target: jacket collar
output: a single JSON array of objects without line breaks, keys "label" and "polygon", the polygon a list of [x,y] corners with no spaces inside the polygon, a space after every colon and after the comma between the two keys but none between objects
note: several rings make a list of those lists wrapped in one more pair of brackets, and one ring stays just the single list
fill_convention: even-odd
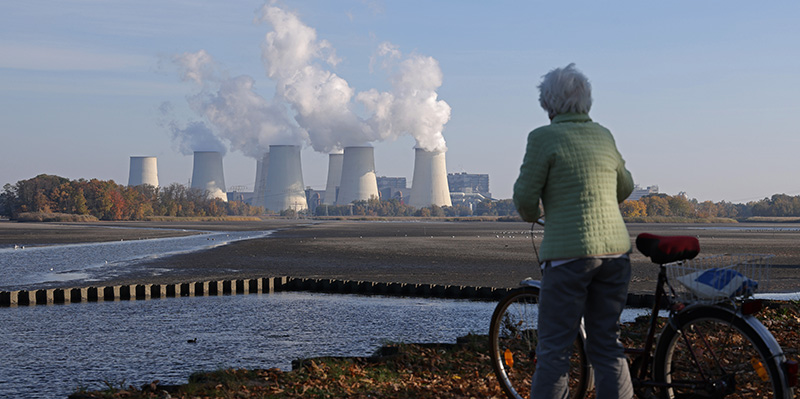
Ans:
[{"label": "jacket collar", "polygon": [[552,119],[551,124],[570,122],[590,122],[592,121],[588,114],[572,113],[563,113],[565,114],[560,114],[556,116]]}]

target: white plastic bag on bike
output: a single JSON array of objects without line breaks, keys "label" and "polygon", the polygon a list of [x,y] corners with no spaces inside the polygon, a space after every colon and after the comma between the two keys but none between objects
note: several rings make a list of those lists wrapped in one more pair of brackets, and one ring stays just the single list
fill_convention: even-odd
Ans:
[{"label": "white plastic bag on bike", "polygon": [[736,271],[731,269],[712,268],[684,275],[676,279],[700,299],[729,298],[737,296],[748,296],[753,294],[758,287],[758,282],[748,278]]}]

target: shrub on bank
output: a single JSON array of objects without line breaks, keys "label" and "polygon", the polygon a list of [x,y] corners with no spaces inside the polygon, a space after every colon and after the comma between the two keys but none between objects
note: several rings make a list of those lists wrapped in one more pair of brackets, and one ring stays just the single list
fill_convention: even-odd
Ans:
[{"label": "shrub on bank", "polygon": [[19,213],[16,220],[19,222],[95,222],[99,220],[96,217],[91,215],[83,215],[59,213],[31,212]]},{"label": "shrub on bank", "polygon": [[706,218],[690,217],[668,216],[644,216],[642,217],[625,217],[624,220],[628,223],[738,223],[737,220],[729,218],[713,217]]}]

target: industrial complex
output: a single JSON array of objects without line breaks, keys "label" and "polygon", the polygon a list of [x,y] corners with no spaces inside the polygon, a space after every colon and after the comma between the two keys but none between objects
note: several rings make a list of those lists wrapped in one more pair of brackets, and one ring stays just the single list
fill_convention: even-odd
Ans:
[{"label": "industrial complex", "polygon": [[[275,212],[286,210],[313,212],[318,205],[343,205],[372,198],[395,199],[413,207],[446,206],[462,205],[472,209],[480,202],[493,199],[489,191],[489,174],[447,173],[446,168],[445,153],[415,148],[415,161],[411,188],[404,177],[377,176],[375,172],[374,147],[360,146],[345,147],[343,151],[330,153],[326,186],[323,191],[304,186],[301,159],[301,147],[294,145],[271,145],[269,152],[256,162],[256,176],[253,192],[239,191],[226,192],[222,160],[220,152],[195,151],[191,187],[207,191],[209,196],[223,200],[241,200],[251,205]],[[157,162],[156,157],[146,156],[130,156],[129,186],[145,184],[158,187]],[[658,186],[641,187],[637,185],[629,199],[637,199],[647,195],[658,193]]]},{"label": "industrial complex", "polygon": [[[269,152],[256,162],[256,177],[252,192],[226,192],[221,152],[199,151],[194,152],[191,187],[207,191],[209,196],[223,200],[239,200],[275,212],[286,210],[302,211],[307,210],[313,211],[319,205],[344,205],[371,198],[396,199],[416,208],[461,204],[471,208],[477,203],[492,197],[489,191],[489,178],[487,174],[447,173],[444,151],[429,151],[415,147],[415,161],[411,187],[407,186],[406,177],[395,177],[377,176],[375,172],[374,148],[369,146],[354,146],[329,154],[327,182],[324,191],[304,186],[301,159],[301,147],[294,145],[271,145]],[[158,186],[156,157],[131,156],[130,162],[129,186],[145,184]]]}]

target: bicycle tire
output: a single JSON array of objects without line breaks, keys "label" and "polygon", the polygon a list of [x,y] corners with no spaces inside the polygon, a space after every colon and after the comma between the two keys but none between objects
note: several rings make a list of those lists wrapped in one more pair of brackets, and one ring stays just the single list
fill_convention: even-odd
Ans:
[{"label": "bicycle tire", "polygon": [[683,397],[770,398],[793,398],[792,388],[787,385],[781,365],[785,359],[775,339],[763,325],[751,316],[743,316],[729,309],[713,306],[696,306],[688,308],[674,316],[661,333],[654,357],[654,377],[656,381],[673,385],[662,390],[662,397],[669,399]]},{"label": "bicycle tire", "polygon": [[[538,321],[538,307],[539,289],[535,287],[522,287],[512,291],[499,302],[494,311],[490,325],[490,354],[495,375],[503,390],[509,398],[526,399],[530,397],[530,386],[536,363],[535,350],[538,342],[536,326]],[[570,397],[575,399],[584,397],[590,384],[591,370],[584,349],[584,333],[576,337],[570,368]]]}]

